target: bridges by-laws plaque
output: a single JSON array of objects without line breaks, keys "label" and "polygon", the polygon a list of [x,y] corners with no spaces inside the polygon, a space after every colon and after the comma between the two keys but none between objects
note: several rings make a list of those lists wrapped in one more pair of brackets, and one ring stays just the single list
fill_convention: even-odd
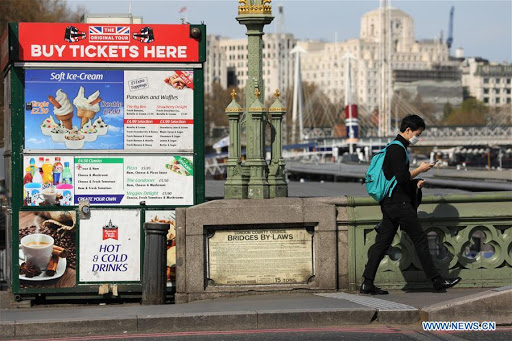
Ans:
[{"label": "bridges by-laws plaque", "polygon": [[313,270],[313,236],[304,228],[276,229],[259,229],[223,230],[216,230],[208,240],[208,277],[217,285],[244,285],[300,283],[307,283],[309,278],[314,275]]}]

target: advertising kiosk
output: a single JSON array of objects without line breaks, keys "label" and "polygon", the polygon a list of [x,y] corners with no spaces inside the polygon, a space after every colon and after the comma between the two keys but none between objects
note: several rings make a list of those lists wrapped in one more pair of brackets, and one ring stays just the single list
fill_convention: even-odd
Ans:
[{"label": "advertising kiosk", "polygon": [[118,296],[139,295],[141,291],[145,222],[165,222],[171,224],[167,245],[167,264],[168,292],[172,292],[175,275],[175,208],[189,206],[204,202],[203,84],[203,65],[206,54],[206,27],[201,25],[97,24],[73,23],[15,23],[10,25],[2,38],[2,66],[5,89],[4,127],[5,131],[6,199],[4,206],[7,215],[8,249],[12,290],[18,299],[30,299],[37,296],[78,297],[109,292]]}]

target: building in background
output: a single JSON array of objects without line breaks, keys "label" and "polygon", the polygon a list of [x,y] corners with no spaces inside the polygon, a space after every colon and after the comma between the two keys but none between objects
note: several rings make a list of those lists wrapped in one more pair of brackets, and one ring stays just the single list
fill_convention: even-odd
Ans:
[{"label": "building in background", "polygon": [[403,97],[405,95],[411,98],[420,98],[422,102],[431,104],[435,110],[435,119],[442,119],[441,115],[446,104],[453,106],[457,106],[461,104],[463,99],[463,91],[460,68],[455,65],[447,65],[443,66],[437,65],[431,69],[423,70],[403,70],[398,69],[393,71],[394,89],[395,95]]},{"label": "building in background", "polygon": [[224,50],[221,46],[221,41],[225,41],[226,39],[219,36],[208,35],[207,44],[207,60],[205,64],[204,76],[205,78],[205,92],[211,92],[213,83],[218,83],[224,88],[228,88],[228,76],[227,59]]},{"label": "building in background", "polygon": [[[348,40],[343,42],[328,42],[308,41],[299,43],[308,53],[303,55],[302,64],[303,79],[313,82],[322,88],[330,98],[343,100],[346,86],[346,63],[351,62],[352,66],[351,82],[352,96],[355,102],[370,112],[379,106],[379,96],[381,92],[379,83],[380,75],[379,64],[383,57],[380,46],[381,34],[381,11],[386,9],[378,9],[367,13],[361,19],[360,38]],[[431,75],[438,73],[440,69],[452,68],[459,63],[450,60],[447,46],[440,39],[415,41],[414,22],[409,15],[398,9],[391,7],[390,11],[390,65],[392,77],[391,81],[394,92],[402,87],[396,88],[397,83],[404,80],[395,78],[398,75],[403,75],[404,71],[415,72],[415,81],[420,82],[424,80],[436,84],[438,80]],[[460,84],[454,83],[447,83],[443,81],[443,87],[449,87],[453,84],[456,89],[452,93],[461,89]],[[452,104],[460,103],[462,99],[462,91],[460,91],[460,98],[454,99]]]},{"label": "building in background", "polygon": [[[294,59],[289,53],[297,43],[307,51],[301,58],[302,81],[316,84],[335,103],[341,103],[344,99],[346,78],[344,73],[349,59],[352,64],[351,86],[354,102],[365,107],[369,112],[378,107],[379,97],[379,61],[381,57],[379,51],[381,19],[380,15],[382,8],[363,14],[361,19],[360,38],[339,42],[309,41],[298,41],[291,33],[265,33],[263,53],[264,59],[264,78],[267,95],[277,88],[284,90],[293,86]],[[390,8],[391,37],[391,70],[439,70],[439,66],[453,66],[454,62],[450,61],[448,47],[439,40],[415,41],[414,20],[409,15],[398,9]],[[218,82],[224,87],[235,85],[243,88],[247,81],[247,40],[224,38],[217,36],[209,36],[208,60],[205,73],[206,91],[210,91],[212,82]]]},{"label": "building in background", "polygon": [[[236,86],[244,89],[247,82],[248,66],[247,38],[237,39],[224,38],[219,36],[208,35],[207,61],[205,67],[205,88],[206,92],[211,91],[211,86],[213,82],[217,82],[224,88],[232,86]],[[284,91],[292,86],[293,76],[294,59],[290,56],[290,52],[297,43],[297,41],[292,34],[286,33],[266,33],[263,37],[263,78],[265,86],[265,93],[268,97],[277,89]]]},{"label": "building in background", "polygon": [[463,60],[461,68],[462,72],[462,84],[466,92],[467,96],[471,96],[484,103],[490,106],[498,107],[512,103],[512,95],[511,91],[512,85],[512,64],[505,64],[491,63],[487,60],[480,58],[468,58]]}]

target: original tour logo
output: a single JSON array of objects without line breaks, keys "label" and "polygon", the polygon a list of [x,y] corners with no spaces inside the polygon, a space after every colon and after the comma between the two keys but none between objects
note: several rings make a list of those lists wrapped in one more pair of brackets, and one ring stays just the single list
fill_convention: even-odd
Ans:
[{"label": "original tour logo", "polygon": [[129,43],[130,39],[130,26],[89,26],[89,42],[96,42]]},{"label": "original tour logo", "polygon": [[118,226],[114,225],[113,225],[111,220],[109,220],[109,223],[102,228],[103,232],[103,240],[110,239],[118,240]]}]

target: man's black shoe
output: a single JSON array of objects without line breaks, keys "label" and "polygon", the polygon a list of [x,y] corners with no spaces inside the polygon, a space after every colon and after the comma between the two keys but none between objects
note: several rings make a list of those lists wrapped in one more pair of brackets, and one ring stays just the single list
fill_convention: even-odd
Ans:
[{"label": "man's black shoe", "polygon": [[372,284],[367,284],[363,283],[360,288],[360,293],[364,294],[379,295],[384,295],[388,294],[388,291],[383,290],[379,288]]},{"label": "man's black shoe", "polygon": [[433,281],[433,285],[435,290],[438,291],[446,289],[454,286],[460,282],[462,278],[458,277],[451,279],[445,279],[441,277],[440,278]]}]

